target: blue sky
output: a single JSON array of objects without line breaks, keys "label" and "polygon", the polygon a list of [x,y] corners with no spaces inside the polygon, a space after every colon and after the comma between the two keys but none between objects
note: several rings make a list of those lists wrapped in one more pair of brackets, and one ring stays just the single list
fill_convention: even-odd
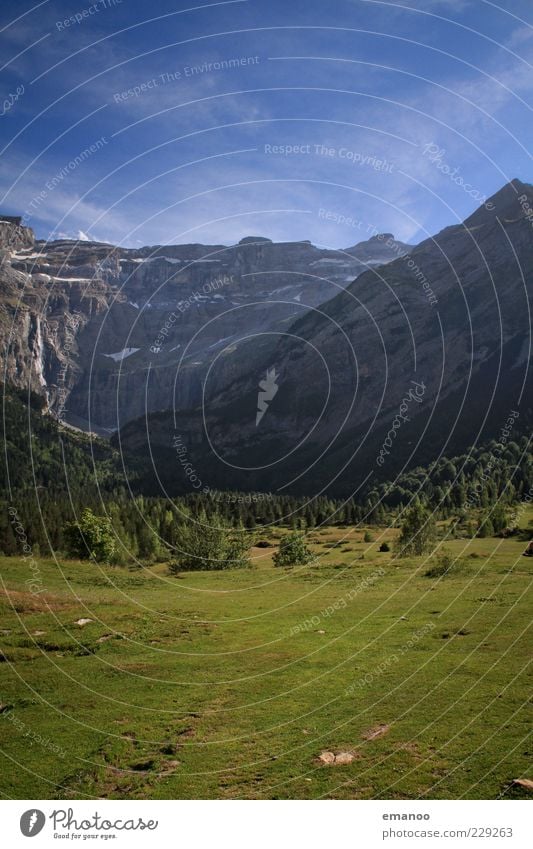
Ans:
[{"label": "blue sky", "polygon": [[2,78],[0,182],[2,212],[22,215],[39,236],[89,237],[128,246],[190,242],[229,245],[250,234],[282,241],[305,239],[333,248],[350,246],[377,232],[391,232],[413,243],[470,214],[484,200],[514,176],[532,183],[531,138],[533,95],[533,9],[529,0],[506,0],[504,7],[487,0],[334,0],[238,0],[222,3],[128,0],[82,0],[75,2],[4,0],[0,13]]}]

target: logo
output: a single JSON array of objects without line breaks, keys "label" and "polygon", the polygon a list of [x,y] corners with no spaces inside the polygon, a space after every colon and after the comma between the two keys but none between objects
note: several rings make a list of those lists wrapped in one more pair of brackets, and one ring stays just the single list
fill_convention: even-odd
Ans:
[{"label": "logo", "polygon": [[256,427],[257,427],[265,414],[268,408],[269,403],[273,400],[279,388],[276,382],[278,375],[276,374],[275,367],[267,370],[265,379],[259,382],[259,389],[257,406]]},{"label": "logo", "polygon": [[20,821],[20,828],[23,835],[27,837],[33,837],[40,833],[45,824],[46,820],[45,814],[41,811],[37,809],[31,809],[22,814]]}]

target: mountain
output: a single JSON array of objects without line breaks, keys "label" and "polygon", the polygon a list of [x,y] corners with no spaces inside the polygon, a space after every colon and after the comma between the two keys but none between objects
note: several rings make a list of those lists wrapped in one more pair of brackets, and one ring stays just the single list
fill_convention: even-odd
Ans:
[{"label": "mountain", "polygon": [[34,500],[33,509],[38,516],[37,503],[44,498],[54,501],[68,494],[73,503],[86,501],[97,502],[99,497],[108,498],[113,495],[127,491],[126,477],[133,488],[141,477],[142,464],[114,450],[107,440],[85,434],[59,424],[55,418],[46,413],[43,398],[33,393],[5,385],[0,387],[2,399],[2,430],[4,449],[0,458],[0,490],[19,503]]},{"label": "mountain", "polygon": [[[391,478],[403,468],[429,462],[443,454],[460,453],[483,438],[500,437],[512,425],[523,432],[531,426],[530,327],[529,301],[533,279],[532,186],[514,179],[464,222],[447,228],[386,265],[371,268],[328,301],[261,338],[231,340],[212,361],[204,383],[202,403],[185,411],[180,403],[121,428],[120,446],[152,457],[155,469],[153,484],[174,490],[202,486],[315,493],[323,490],[348,496],[375,479]],[[185,370],[178,368],[175,377],[174,399],[181,399],[187,384]]]},{"label": "mountain", "polygon": [[[181,371],[179,408],[189,408],[201,402],[202,385],[212,361],[230,343],[249,335],[262,343],[270,333],[283,331],[293,320],[335,295],[363,271],[407,253],[412,247],[378,235],[345,251],[320,249],[308,242],[276,243],[262,237],[247,237],[235,246],[197,244],[149,247],[133,250],[100,243],[62,240],[50,242],[35,241],[32,232],[13,219],[0,219],[0,319],[1,363],[5,381],[21,388],[29,387],[44,398],[50,411],[72,424],[104,435],[143,413],[172,407],[176,370]],[[242,373],[239,362],[234,360],[218,371],[220,389]]]}]

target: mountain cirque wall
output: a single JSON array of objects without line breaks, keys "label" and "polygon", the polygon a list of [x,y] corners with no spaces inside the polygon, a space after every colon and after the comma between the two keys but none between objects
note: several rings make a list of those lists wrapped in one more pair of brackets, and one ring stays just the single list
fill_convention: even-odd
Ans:
[{"label": "mountain cirque wall", "polygon": [[[533,396],[529,366],[531,339],[530,303],[533,284],[533,228],[527,207],[533,208],[533,186],[513,180],[461,224],[450,226],[393,262],[365,272],[332,299],[292,321],[289,335],[273,334],[260,346],[244,339],[234,345],[230,358],[247,366],[219,391],[218,371],[225,369],[223,357],[217,362],[205,384],[202,404],[187,411],[179,407],[126,425],[119,436],[124,449],[154,456],[161,481],[175,488],[181,472],[171,448],[173,436],[178,432],[197,477],[212,488],[265,489],[285,488],[310,494],[319,487],[346,495],[368,476],[391,478],[401,467],[429,463],[440,454],[461,453],[480,440],[498,436],[512,411],[520,412],[515,425],[524,429],[531,418]],[[259,427],[256,421],[259,383],[274,368],[277,380]],[[179,398],[181,373],[175,391]]]},{"label": "mountain cirque wall", "polygon": [[[278,243],[259,237],[249,237],[234,246],[173,245],[128,249],[100,243],[61,240],[47,243],[35,240],[31,231],[14,223],[0,222],[0,330],[4,379],[19,387],[29,387],[43,396],[51,412],[75,425],[105,433],[146,412],[173,407],[176,372],[180,369],[179,407],[188,408],[200,402],[203,382],[212,361],[226,345],[245,336],[267,334],[287,328],[289,322],[332,297],[366,269],[377,266],[411,250],[390,236],[376,236],[345,251],[319,249],[308,242]],[[233,358],[218,375],[218,389],[238,378],[245,364]]]}]

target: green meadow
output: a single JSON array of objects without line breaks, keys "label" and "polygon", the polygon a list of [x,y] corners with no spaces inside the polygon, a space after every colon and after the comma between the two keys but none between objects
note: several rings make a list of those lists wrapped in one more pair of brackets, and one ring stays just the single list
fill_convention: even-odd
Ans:
[{"label": "green meadow", "polygon": [[426,576],[436,557],[396,560],[378,547],[385,539],[393,545],[398,531],[372,528],[373,542],[364,542],[364,529],[328,528],[310,533],[315,564],[289,570],[272,567],[272,555],[282,530],[262,532],[270,547],[253,548],[253,569],[171,575],[165,563],[134,569],[63,560],[38,560],[38,592],[30,592],[28,562],[16,557],[1,558],[0,732],[2,753],[0,788],[4,798],[150,798],[357,799],[520,798],[526,791],[512,785],[513,779],[532,777],[528,664],[530,652],[528,589],[531,583],[533,559],[520,556],[526,544],[515,537],[449,541],[446,546],[456,559],[453,570],[441,577]]}]

